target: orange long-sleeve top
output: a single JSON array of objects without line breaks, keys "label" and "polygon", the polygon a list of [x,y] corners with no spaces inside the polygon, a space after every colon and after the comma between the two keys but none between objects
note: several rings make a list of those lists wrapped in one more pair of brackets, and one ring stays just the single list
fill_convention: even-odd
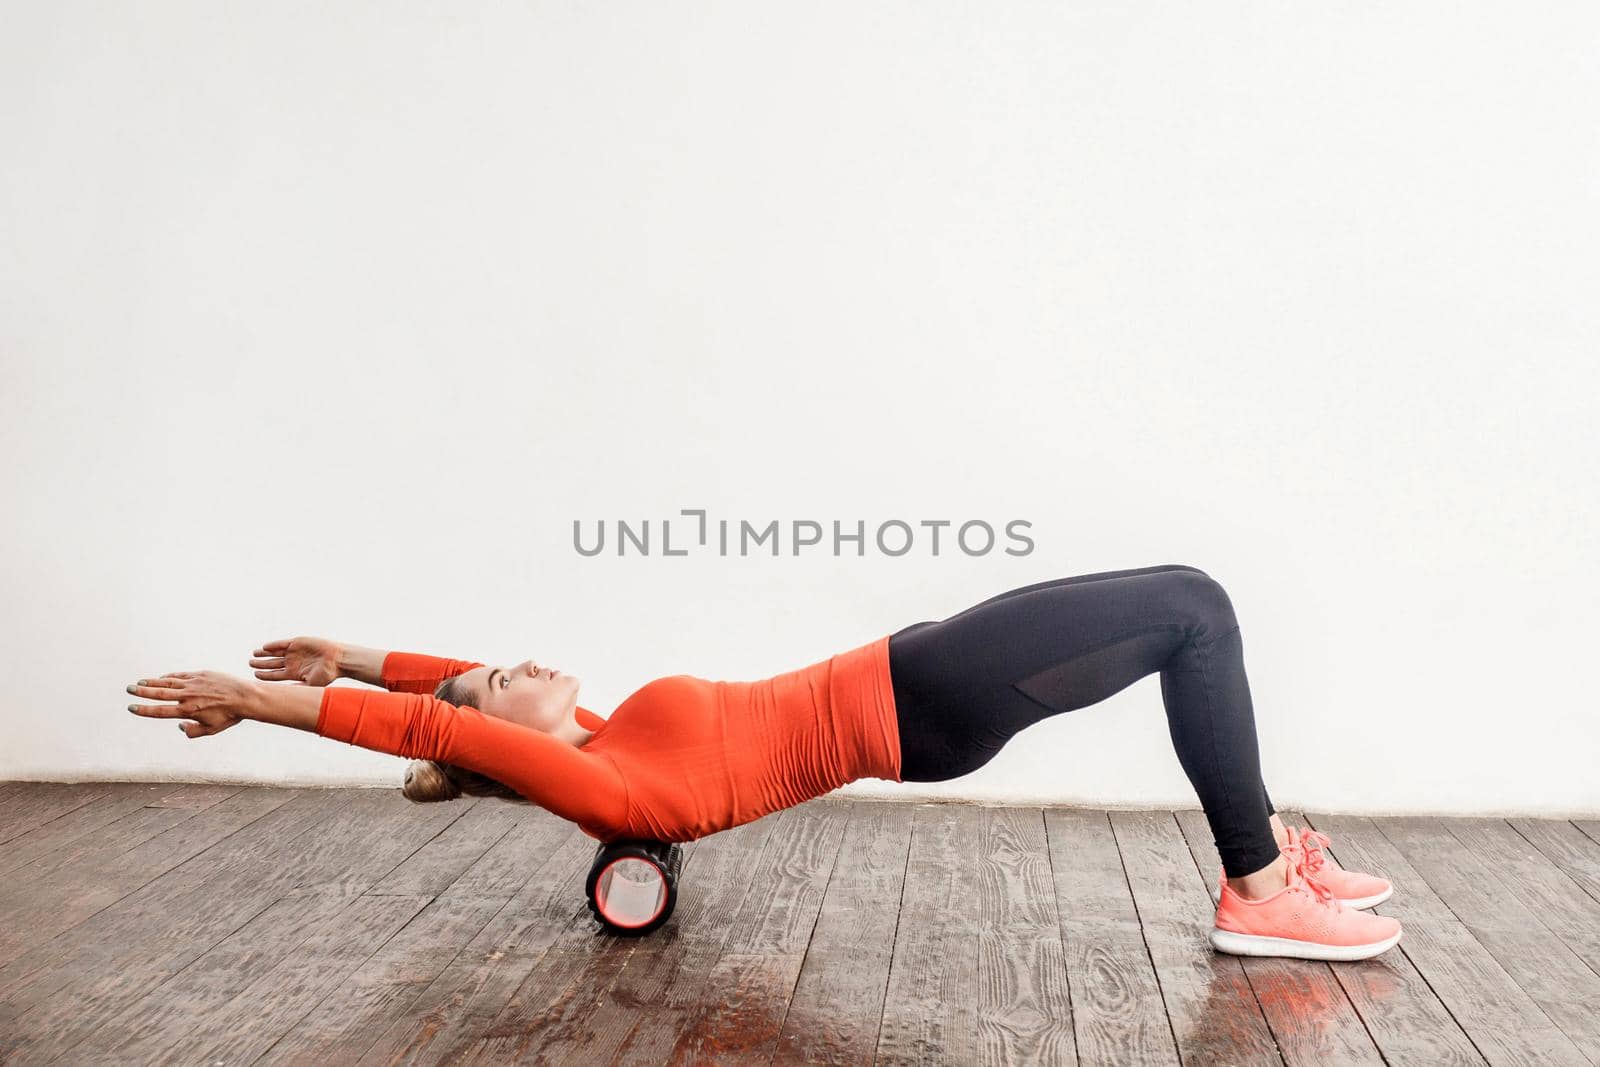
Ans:
[{"label": "orange long-sleeve top", "polygon": [[576,720],[593,735],[577,747],[544,732],[432,697],[439,682],[483,664],[405,652],[389,652],[382,665],[384,691],[332,686],[323,693],[317,727],[319,735],[395,755],[448,762],[487,775],[604,841],[627,837],[682,842],[745,823],[866,776],[900,781],[900,747],[886,636],[808,666],[757,681],[714,681],[682,674],[657,678],[633,692],[605,719],[579,705]]}]

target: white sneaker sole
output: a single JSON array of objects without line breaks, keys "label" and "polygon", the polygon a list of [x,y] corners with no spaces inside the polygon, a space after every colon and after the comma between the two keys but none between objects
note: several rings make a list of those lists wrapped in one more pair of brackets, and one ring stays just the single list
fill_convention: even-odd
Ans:
[{"label": "white sneaker sole", "polygon": [[1213,927],[1210,933],[1210,942],[1217,951],[1234,955],[1291,957],[1314,960],[1341,961],[1361,960],[1377,955],[1391,948],[1401,940],[1403,930],[1380,942],[1355,946],[1332,945],[1259,935],[1246,935]]},{"label": "white sneaker sole", "polygon": [[1341,903],[1350,908],[1359,909],[1367,909],[1382,903],[1391,897],[1393,892],[1392,884],[1382,892],[1368,897],[1351,899],[1341,899]]}]

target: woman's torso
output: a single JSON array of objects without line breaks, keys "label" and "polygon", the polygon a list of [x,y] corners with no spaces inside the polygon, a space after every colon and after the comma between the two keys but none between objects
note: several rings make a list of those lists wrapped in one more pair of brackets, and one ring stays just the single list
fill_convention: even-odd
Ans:
[{"label": "woman's torso", "polygon": [[619,835],[669,841],[690,839],[741,824],[823,794],[859,777],[899,778],[900,750],[893,689],[888,667],[888,636],[807,666],[758,681],[714,681],[681,674],[655,679],[628,696],[582,748],[614,762],[628,792],[627,817]]}]

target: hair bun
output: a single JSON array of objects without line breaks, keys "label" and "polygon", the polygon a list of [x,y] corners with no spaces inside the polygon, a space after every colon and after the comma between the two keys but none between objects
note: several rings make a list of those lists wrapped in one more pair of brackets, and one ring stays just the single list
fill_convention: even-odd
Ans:
[{"label": "hair bun", "polygon": [[453,800],[461,796],[461,791],[457,784],[448,776],[437,762],[429,760],[416,760],[408,764],[402,789],[403,796],[414,802],[423,803]]}]

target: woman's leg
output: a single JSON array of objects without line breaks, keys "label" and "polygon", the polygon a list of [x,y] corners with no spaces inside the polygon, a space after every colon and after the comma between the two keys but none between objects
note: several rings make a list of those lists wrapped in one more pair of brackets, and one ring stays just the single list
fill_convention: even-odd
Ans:
[{"label": "woman's leg", "polygon": [[1260,773],[1252,706],[1244,669],[1240,630],[1227,594],[1217,582],[1194,568],[1168,566],[1059,579],[1007,592],[941,621],[914,624],[890,636],[889,656],[899,719],[904,781],[938,781],[966,774],[985,764],[1015,733],[1044,718],[1099,702],[1149,674],[1158,673],[1172,741],[1178,757],[1205,810],[1226,874],[1232,878],[1258,871],[1279,858]]},{"label": "woman's leg", "polygon": [[[948,622],[1003,600],[1019,595],[1062,586],[1144,575],[1176,571],[1184,571],[1210,578],[1203,570],[1187,565],[1165,564],[1144,567],[1093,573],[1052,579],[1006,591],[966,609],[947,619],[940,621]],[[1263,792],[1266,809],[1277,830],[1280,826],[1275,808],[1264,785]],[[913,624],[899,632],[903,634],[923,626],[938,625],[939,621],[930,621]]]}]

